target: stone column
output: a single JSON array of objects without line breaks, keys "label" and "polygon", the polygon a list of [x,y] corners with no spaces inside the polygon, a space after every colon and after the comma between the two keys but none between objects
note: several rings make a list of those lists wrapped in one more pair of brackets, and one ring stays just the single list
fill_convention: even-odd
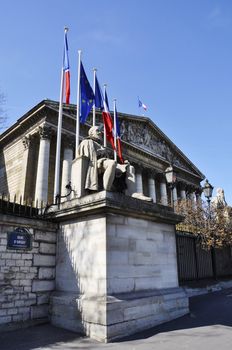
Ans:
[{"label": "stone column", "polygon": [[136,192],[139,193],[143,193],[143,189],[142,174],[142,170],[140,168],[136,168]]},{"label": "stone column", "polygon": [[177,191],[176,185],[175,184],[172,190],[172,195],[173,203],[177,201],[178,200]]},{"label": "stone column", "polygon": [[71,139],[67,139],[67,137],[65,140],[63,157],[62,172],[61,191],[61,195],[63,196],[67,194],[67,191],[66,186],[71,180],[71,172],[73,157],[73,144]]},{"label": "stone column", "polygon": [[151,172],[148,178],[148,183],[149,195],[153,200],[154,203],[156,203],[156,195],[155,180],[155,174],[154,174]]},{"label": "stone column", "polygon": [[136,180],[135,167],[131,164],[127,167],[127,171],[126,182],[127,188],[125,192],[126,195],[130,196],[134,193],[136,192]]},{"label": "stone column", "polygon": [[180,196],[182,200],[186,200],[186,191],[184,186],[182,186],[180,190]]},{"label": "stone column", "polygon": [[196,193],[192,190],[189,195],[190,200],[194,203],[195,203],[195,198],[196,200],[195,194]]},{"label": "stone column", "polygon": [[201,188],[198,188],[195,193],[196,197],[196,202],[199,204],[197,205],[202,205],[202,200],[201,195],[202,191]]},{"label": "stone column", "polygon": [[40,138],[39,153],[37,169],[36,185],[35,196],[35,200],[42,201],[45,203],[47,202],[48,194],[48,183],[49,165],[50,147],[50,143],[51,129],[47,127],[40,127],[39,130]]},{"label": "stone column", "polygon": [[160,185],[160,190],[161,204],[164,205],[168,205],[167,187],[165,180],[161,180]]}]

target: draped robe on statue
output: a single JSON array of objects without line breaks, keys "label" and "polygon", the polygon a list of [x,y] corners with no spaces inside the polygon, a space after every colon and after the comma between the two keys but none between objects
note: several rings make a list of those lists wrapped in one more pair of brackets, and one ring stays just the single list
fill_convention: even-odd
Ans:
[{"label": "draped robe on statue", "polygon": [[[99,169],[101,169],[102,163],[108,158],[103,158],[100,156],[105,152],[105,148],[100,145],[99,143],[90,138],[87,138],[82,141],[79,146],[78,151],[78,156],[84,156],[88,158],[89,159],[88,163],[86,179],[85,184],[85,189],[94,190],[98,190],[98,177]],[[99,155],[101,158],[99,159],[98,160]]]}]

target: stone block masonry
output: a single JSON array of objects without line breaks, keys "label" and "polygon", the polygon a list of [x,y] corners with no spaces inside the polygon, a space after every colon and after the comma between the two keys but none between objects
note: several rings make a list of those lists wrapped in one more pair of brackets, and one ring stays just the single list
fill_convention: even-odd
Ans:
[{"label": "stone block masonry", "polygon": [[[54,224],[37,219],[28,219],[0,214],[0,331],[2,331],[43,322],[48,321],[48,310],[50,295],[55,287],[55,270],[56,238],[56,224]],[[31,249],[7,249],[7,233],[13,231],[19,227],[23,227],[30,230],[32,244]]]},{"label": "stone block masonry", "polygon": [[56,214],[56,218],[59,222],[58,243],[56,265],[56,291],[50,299],[51,321],[54,325],[85,334],[100,341],[108,342],[176,318],[188,313],[188,298],[178,284],[175,233],[175,223],[179,221],[180,217],[174,213],[172,209],[114,193],[105,191],[66,203],[62,203]]}]

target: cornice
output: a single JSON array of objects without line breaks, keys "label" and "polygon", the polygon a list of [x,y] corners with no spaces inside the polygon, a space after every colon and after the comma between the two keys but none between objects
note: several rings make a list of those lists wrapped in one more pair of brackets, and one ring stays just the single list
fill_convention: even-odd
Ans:
[{"label": "cornice", "polygon": [[97,193],[89,195],[79,199],[75,199],[60,204],[59,209],[56,205],[47,212],[47,218],[53,221],[58,221],[58,222],[70,220],[70,219],[92,215],[101,215],[105,216],[111,214],[123,215],[137,218],[141,218],[157,222],[162,222],[175,224],[183,220],[183,216],[175,214],[173,208],[154,203],[144,201],[127,196],[119,193],[113,192],[102,191]]},{"label": "cornice", "polygon": [[[4,145],[9,144],[21,137],[33,133],[36,128],[45,122],[55,130],[57,127],[55,121],[57,120],[52,121],[52,118],[58,118],[59,103],[51,100],[43,100],[29,111],[0,136],[0,147],[4,147]],[[124,113],[119,113],[119,119],[121,120],[133,121],[133,123],[143,123],[162,139],[169,145],[173,153],[176,154],[188,164],[194,171],[190,171],[174,164],[175,171],[180,174],[180,178],[186,178],[190,179],[194,182],[198,182],[204,179],[204,176],[182,152],[159,128],[149,117],[135,116]],[[151,169],[155,167],[163,172],[170,162],[160,155],[156,154],[148,149],[142,149],[139,144],[134,145],[123,140],[122,141],[124,158],[132,162],[141,162],[146,168]],[[76,104],[69,105],[63,104],[63,122],[62,133],[67,134],[75,135],[76,114]],[[81,125],[81,136],[86,136],[90,125]],[[97,111],[97,118],[99,122],[101,117],[99,111]],[[70,121],[72,125],[68,127]],[[66,122],[69,118],[69,123]]]}]

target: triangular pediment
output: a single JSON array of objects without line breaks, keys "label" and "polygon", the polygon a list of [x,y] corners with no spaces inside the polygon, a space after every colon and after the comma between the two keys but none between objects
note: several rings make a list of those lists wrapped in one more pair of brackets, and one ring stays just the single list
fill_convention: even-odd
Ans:
[{"label": "triangular pediment", "polygon": [[204,176],[186,156],[182,152],[151,120],[147,118],[143,117],[144,118],[124,117],[122,114],[121,125],[121,136],[122,140],[151,154],[170,163],[177,167],[187,171],[204,179]]},{"label": "triangular pediment", "polygon": [[[119,113],[120,123],[121,137],[123,141],[159,159],[171,164],[180,169],[188,172],[202,180],[204,176],[200,171],[184,154],[158,127],[152,120],[146,117],[142,117],[121,113]],[[17,133],[18,128],[19,129],[18,134],[25,133],[24,129],[28,128],[40,119],[46,115],[46,120],[53,124],[57,122],[57,118],[52,119],[52,114],[47,111],[55,112],[58,116],[59,107],[59,103],[51,100],[44,100],[30,110],[14,124],[2,134],[0,136],[0,143],[9,142],[10,135],[13,139]],[[63,126],[68,131],[72,126],[72,131],[75,130],[73,123],[75,123],[76,113],[76,105],[63,105],[63,116],[72,118],[72,123],[66,128],[65,120],[63,120]],[[102,121],[101,112],[97,110],[98,122]],[[90,114],[88,124],[91,125]],[[40,118],[38,116],[40,112]]]}]

